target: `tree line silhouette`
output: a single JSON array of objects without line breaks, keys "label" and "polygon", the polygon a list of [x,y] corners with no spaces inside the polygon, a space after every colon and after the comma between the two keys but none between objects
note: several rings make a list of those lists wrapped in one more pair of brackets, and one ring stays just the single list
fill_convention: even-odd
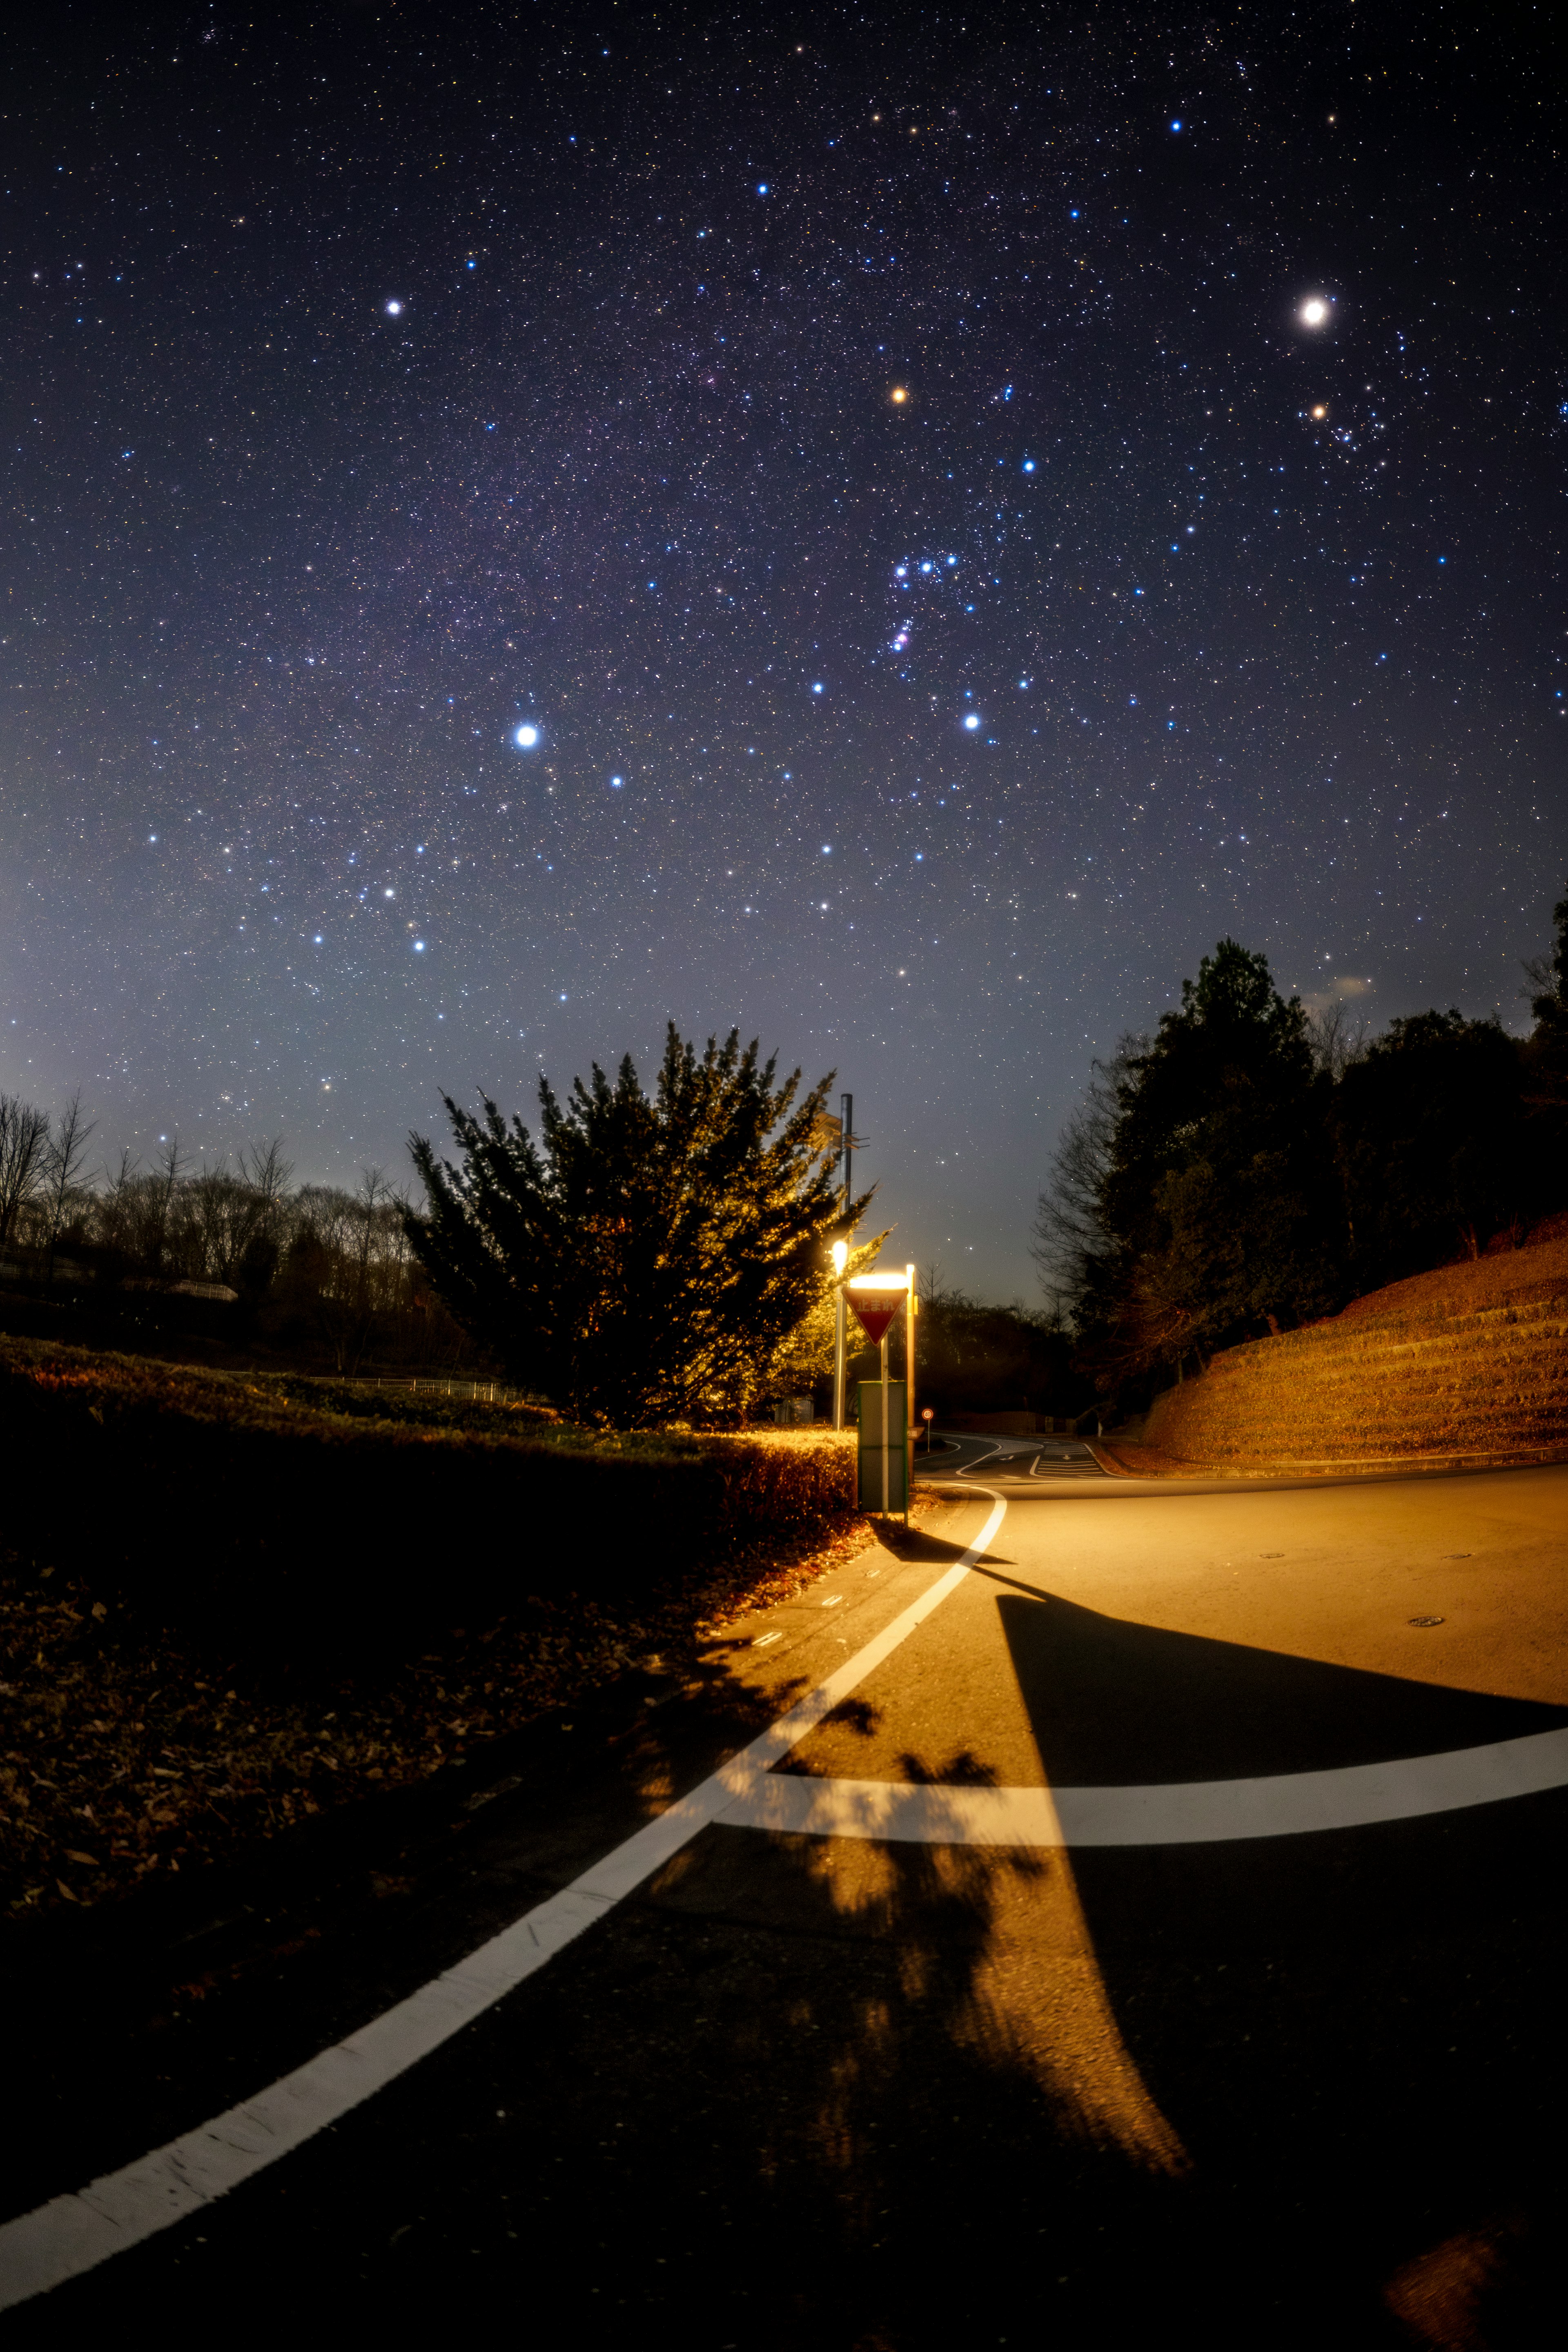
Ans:
[{"label": "tree line silhouette", "polygon": [[1395,1020],[1378,1036],[1353,1029],[1341,1001],[1316,1016],[1276,989],[1265,956],[1223,939],[1151,1035],[1130,1035],[1095,1072],[1085,1100],[1066,1128],[1036,1220],[1035,1251],[1045,1284],[1077,1334],[1076,1360],[1102,1394],[1131,1408],[1219,1348],[1334,1312],[1351,1298],[1458,1256],[1521,1243],[1537,1222],[1568,1205],[1568,897],[1555,908],[1552,952],[1525,965],[1535,1026],[1528,1038],[1510,1036],[1497,1021],[1433,1009]]},{"label": "tree line silhouette", "polygon": [[196,1329],[216,1339],[269,1341],[351,1374],[370,1359],[447,1360],[464,1351],[463,1335],[437,1298],[410,1245],[408,1199],[376,1168],[367,1168],[354,1189],[294,1181],[278,1139],[239,1152],[237,1161],[193,1167],[175,1137],[150,1167],[125,1150],[115,1164],[89,1172],[91,1126],[75,1097],[57,1118],[16,1097],[0,1095],[0,1280],[74,1313],[73,1322],[112,1327]]}]

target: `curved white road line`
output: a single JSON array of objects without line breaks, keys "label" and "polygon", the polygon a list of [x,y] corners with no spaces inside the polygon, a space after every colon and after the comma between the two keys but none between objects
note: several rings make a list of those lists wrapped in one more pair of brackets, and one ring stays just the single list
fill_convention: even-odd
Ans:
[{"label": "curved white road line", "polygon": [[1001,1454],[1000,1444],[993,1443],[971,1463],[953,1466],[952,1475],[955,1478],[963,1477]]},{"label": "curved white road line", "polygon": [[977,1539],[953,1566],[848,1661],[721,1769],[565,1888],[366,2026],[226,2113],[78,2192],[66,2193],[0,2226],[0,2310],[10,2308],[95,2266],[223,2196],[337,2120],[437,2049],[523,1981],[646,1879],[764,1776],[952,1593],[991,1543],[1005,1515],[1005,1500],[992,1494],[994,1507]]},{"label": "curved white road line", "polygon": [[771,1775],[762,1777],[716,1817],[722,1825],[822,1836],[977,1846],[1146,1846],[1224,1842],[1338,1830],[1473,1807],[1568,1786],[1567,1727],[1486,1746],[1349,1768],[1260,1778],[1126,1787],[973,1788]]}]

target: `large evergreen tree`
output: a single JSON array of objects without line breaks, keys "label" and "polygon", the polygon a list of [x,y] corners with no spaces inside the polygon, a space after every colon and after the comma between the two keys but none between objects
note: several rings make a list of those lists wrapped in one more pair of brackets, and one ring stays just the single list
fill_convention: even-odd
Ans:
[{"label": "large evergreen tree", "polygon": [[1568,1157],[1568,898],[1566,895],[1552,909],[1554,938],[1551,954],[1525,961],[1535,1027],[1524,1048],[1527,1101],[1535,1151],[1552,1207],[1561,1206],[1563,1190],[1561,1172]]},{"label": "large evergreen tree", "polygon": [[1526,1117],[1524,1070],[1519,1045],[1494,1019],[1470,1020],[1453,1010],[1433,1010],[1394,1021],[1343,1074],[1335,1112],[1345,1180],[1354,1284],[1360,1292],[1443,1262],[1463,1249],[1474,1255],[1501,1228],[1522,1228],[1542,1204]]},{"label": "large evergreen tree", "polygon": [[1046,1255],[1065,1246],[1084,1356],[1108,1388],[1153,1372],[1253,1330],[1321,1311],[1335,1299],[1343,1232],[1324,1115],[1325,1079],[1315,1069],[1302,1006],[1278,994],[1266,959],[1224,939],[1184,988],[1181,1009],[1163,1015],[1153,1039],[1129,1039],[1058,1156],[1058,1186],[1043,1205],[1040,1233]]},{"label": "large evergreen tree", "polygon": [[1265,959],[1223,940],[1152,1037],[1131,1037],[1096,1071],[1085,1103],[1067,1125],[1036,1223],[1037,1262],[1058,1312],[1070,1312],[1079,1337],[1079,1359],[1104,1389],[1130,1399],[1187,1355],[1336,1307],[1345,1297],[1526,1234],[1533,1220],[1568,1202],[1568,896],[1553,908],[1553,951],[1525,963],[1536,1027],[1528,1041],[1509,1037],[1498,1021],[1433,1010],[1398,1020],[1369,1044],[1331,1009],[1314,1019],[1275,992]]},{"label": "large evergreen tree", "polygon": [[[520,1383],[542,1391],[574,1417],[629,1428],[682,1420],[737,1420],[767,1388],[773,1360],[820,1297],[827,1275],[825,1243],[847,1224],[821,1126],[831,1075],[802,1097],[799,1071],[782,1082],[734,1033],[700,1054],[670,1026],[654,1095],[647,1096],[628,1056],[612,1083],[598,1066],[561,1102],[542,1079],[538,1140],[516,1117],[509,1123],[488,1097],[478,1118],[445,1099],[462,1165],[441,1161],[426,1138],[412,1137],[412,1153],[427,1192],[427,1211],[408,1223],[413,1243],[448,1307]],[[851,1204],[850,1226],[871,1198]]]}]

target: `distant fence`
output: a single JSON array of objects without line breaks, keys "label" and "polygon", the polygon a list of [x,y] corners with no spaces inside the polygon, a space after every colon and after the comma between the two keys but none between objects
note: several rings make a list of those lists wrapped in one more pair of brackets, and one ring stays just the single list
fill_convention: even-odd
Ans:
[{"label": "distant fence", "polygon": [[319,1376],[329,1384],[393,1390],[417,1394],[438,1395],[462,1402],[510,1404],[514,1403],[538,1404],[546,1402],[535,1393],[493,1381],[479,1381],[444,1374],[402,1376]]},{"label": "distant fence", "polygon": [[1005,1434],[1021,1435],[1041,1433],[1070,1434],[1078,1432],[1085,1422],[1095,1418],[1092,1412],[1072,1418],[1036,1413],[1026,1410],[995,1412],[956,1412],[936,1416],[941,1427],[955,1432],[995,1435]]}]

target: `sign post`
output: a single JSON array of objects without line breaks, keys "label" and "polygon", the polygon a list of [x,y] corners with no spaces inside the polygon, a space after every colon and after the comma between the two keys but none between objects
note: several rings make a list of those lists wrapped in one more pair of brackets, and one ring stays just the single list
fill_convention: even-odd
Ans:
[{"label": "sign post", "polygon": [[910,1380],[893,1384],[889,1378],[888,1333],[902,1305],[906,1322],[906,1372],[913,1371],[913,1266],[900,1274],[873,1274],[853,1277],[844,1288],[849,1304],[866,1336],[879,1347],[879,1380],[859,1384],[858,1499],[862,1507],[879,1510],[884,1517],[900,1508],[908,1527],[912,1466]]}]

